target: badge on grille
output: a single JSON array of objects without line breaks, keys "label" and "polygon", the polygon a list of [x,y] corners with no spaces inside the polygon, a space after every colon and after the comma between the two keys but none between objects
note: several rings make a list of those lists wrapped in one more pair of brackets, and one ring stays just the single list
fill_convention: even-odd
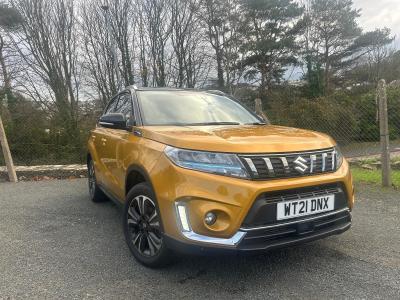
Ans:
[{"label": "badge on grille", "polygon": [[306,166],[307,160],[300,156],[298,156],[293,162],[296,166],[295,165],[295,170],[302,174],[306,173],[305,172],[308,168],[307,164]]}]

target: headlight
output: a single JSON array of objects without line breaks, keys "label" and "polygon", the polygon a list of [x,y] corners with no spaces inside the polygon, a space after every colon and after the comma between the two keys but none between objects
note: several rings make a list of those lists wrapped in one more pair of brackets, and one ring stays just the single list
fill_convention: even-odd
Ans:
[{"label": "headlight", "polygon": [[164,151],[167,156],[172,162],[181,167],[194,170],[216,174],[229,176],[243,178],[248,178],[249,176],[245,168],[239,158],[235,154],[219,153],[200,151],[195,151],[175,148],[170,146],[167,146]]},{"label": "headlight", "polygon": [[343,156],[341,151],[339,147],[340,146],[335,146],[334,151],[335,149],[336,165],[336,170],[340,168],[343,162]]}]

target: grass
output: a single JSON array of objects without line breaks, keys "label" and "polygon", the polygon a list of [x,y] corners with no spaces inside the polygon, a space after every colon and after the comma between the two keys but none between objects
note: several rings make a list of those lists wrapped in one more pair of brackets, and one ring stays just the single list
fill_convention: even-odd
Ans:
[{"label": "grass", "polygon": [[[382,181],[381,176],[381,170],[367,170],[362,168],[356,167],[352,167],[351,169],[353,176],[355,182],[360,182],[378,185],[381,185]],[[398,170],[393,170],[392,173],[392,182],[394,186],[399,187],[400,185],[400,171]]]}]

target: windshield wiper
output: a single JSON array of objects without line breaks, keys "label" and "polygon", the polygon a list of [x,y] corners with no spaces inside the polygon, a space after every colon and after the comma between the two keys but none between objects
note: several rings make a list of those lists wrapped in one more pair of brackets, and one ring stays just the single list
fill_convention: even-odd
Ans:
[{"label": "windshield wiper", "polygon": [[189,126],[199,126],[216,125],[240,125],[240,123],[236,122],[204,122],[202,123],[188,123],[184,125]]}]

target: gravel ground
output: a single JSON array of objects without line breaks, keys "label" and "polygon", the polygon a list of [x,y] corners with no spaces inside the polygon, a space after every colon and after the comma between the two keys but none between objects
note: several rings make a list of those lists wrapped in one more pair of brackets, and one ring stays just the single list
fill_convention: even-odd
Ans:
[{"label": "gravel ground", "polygon": [[358,186],[357,201],[353,216],[354,224],[351,230],[343,234],[301,246],[273,251],[263,255],[246,257],[183,257],[172,266],[159,270],[147,269],[136,262],[130,254],[123,238],[120,221],[120,210],[113,203],[93,204],[88,199],[85,180],[25,182],[16,184],[0,183],[0,298],[10,299],[17,298],[93,298],[170,299],[181,298],[234,299],[253,298],[257,299],[276,298],[301,298],[314,299],[337,298],[400,299],[400,195],[398,191],[381,189],[365,185]]}]

